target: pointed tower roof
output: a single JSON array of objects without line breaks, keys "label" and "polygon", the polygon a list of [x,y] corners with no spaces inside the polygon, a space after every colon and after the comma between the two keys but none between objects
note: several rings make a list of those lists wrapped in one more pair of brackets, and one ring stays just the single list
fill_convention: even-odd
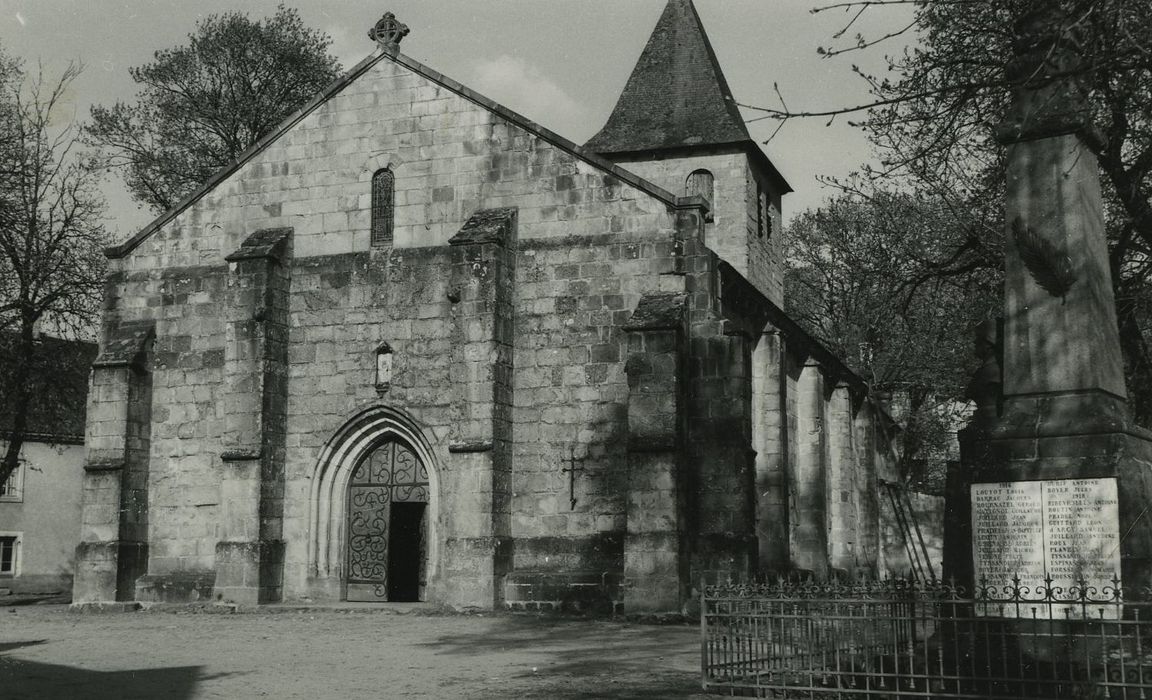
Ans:
[{"label": "pointed tower roof", "polygon": [[751,139],[692,0],[669,0],[613,112],[602,130],[586,144],[586,148],[604,154],[745,142]]}]

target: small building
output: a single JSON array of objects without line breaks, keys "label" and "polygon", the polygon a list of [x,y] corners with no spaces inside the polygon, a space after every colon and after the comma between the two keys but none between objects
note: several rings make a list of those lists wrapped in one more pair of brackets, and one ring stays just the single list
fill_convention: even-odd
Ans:
[{"label": "small building", "polygon": [[398,51],[406,28],[388,14],[372,29],[380,48],[178,206],[108,253],[112,266],[101,346],[92,374],[83,516],[74,599],[80,603],[111,600],[414,601],[485,607],[622,606],[630,611],[680,609],[703,577],[770,571],[874,573],[879,557],[876,466],[887,457],[886,432],[862,381],[783,313],[780,202],[791,187],[749,135],[691,0],[670,0],[604,130],[580,147]]},{"label": "small building", "polygon": [[[72,587],[75,541],[79,534],[84,457],[83,441],[88,372],[97,351],[96,344],[41,336],[39,356],[47,361],[34,371],[35,398],[28,415],[28,426],[20,453],[20,465],[8,480],[0,485],[0,588],[16,593],[69,593]],[[11,404],[4,400],[0,405],[0,453],[8,448],[14,418]]]}]

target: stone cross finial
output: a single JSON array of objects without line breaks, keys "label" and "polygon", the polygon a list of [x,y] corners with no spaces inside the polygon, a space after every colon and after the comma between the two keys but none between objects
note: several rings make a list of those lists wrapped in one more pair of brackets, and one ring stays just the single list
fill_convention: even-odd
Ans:
[{"label": "stone cross finial", "polygon": [[369,37],[384,49],[389,50],[396,50],[402,39],[410,33],[408,26],[398,21],[393,13],[387,11],[368,33]]}]

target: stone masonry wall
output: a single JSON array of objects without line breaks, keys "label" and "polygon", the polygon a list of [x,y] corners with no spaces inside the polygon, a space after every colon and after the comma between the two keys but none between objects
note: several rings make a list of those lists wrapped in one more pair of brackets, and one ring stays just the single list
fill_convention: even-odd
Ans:
[{"label": "stone masonry wall", "polygon": [[[943,496],[910,492],[905,507],[910,506],[912,511],[904,511],[904,517],[914,519],[921,531],[918,538],[913,530],[910,542],[900,525],[891,502],[887,497],[879,502],[879,528],[881,555],[879,566],[880,574],[888,576],[908,576],[916,567],[909,553],[910,546],[916,555],[923,556],[918,543],[922,536],[929,560],[936,576],[941,576],[943,556],[943,529],[945,505]],[[921,570],[927,570],[926,564],[921,560],[918,565]]]},{"label": "stone masonry wall", "polygon": [[[308,539],[309,485],[321,446],[353,413],[376,402],[401,407],[420,425],[442,464],[451,464],[448,447],[459,435],[463,407],[452,401],[451,383],[454,354],[448,285],[451,252],[447,246],[437,248],[386,250],[294,260],[288,356],[287,440],[284,517],[286,599],[304,595],[337,596],[338,590],[310,591],[305,543]],[[461,482],[459,473],[447,470],[441,475],[443,530],[470,533],[479,527],[480,512],[463,506],[476,490],[476,485]],[[393,349],[393,374],[387,393],[378,398],[375,386],[375,350],[384,342]]]},{"label": "stone masonry wall", "polygon": [[[219,534],[224,318],[219,306],[229,274],[223,259],[256,229],[292,227],[294,251],[289,309],[283,524],[285,597],[339,595],[332,588],[311,589],[306,550],[310,480],[324,442],[356,411],[380,403],[403,409],[420,425],[445,472],[440,477],[440,534],[474,529],[468,521],[491,516],[464,505],[473,487],[452,470],[459,457],[449,452],[462,409],[451,400],[453,356],[447,241],[477,209],[517,207],[520,247],[516,266],[513,436],[516,465],[512,533],[525,542],[516,551],[518,568],[583,567],[620,571],[623,507],[618,485],[626,387],[618,328],[644,292],[662,289],[673,246],[668,205],[401,65],[384,59],[119,260],[110,297],[120,319],[157,321],[151,485],[151,573],[212,569]],[[369,243],[370,177],[386,164],[397,174],[395,246],[373,249]],[[378,397],[373,383],[374,349],[383,341],[394,349],[394,377],[388,395]],[[577,466],[573,508],[563,468]]]},{"label": "stone masonry wall", "polygon": [[[885,554],[881,551],[881,532],[886,526],[880,510],[885,495],[879,482],[895,468],[890,437],[881,424],[887,418],[832,371],[804,354],[805,348],[801,342],[785,340],[779,366],[779,388],[786,415],[780,433],[784,443],[786,480],[782,491],[787,507],[786,516],[756,524],[761,538],[761,572],[783,571],[791,567],[821,577],[831,572],[844,577],[875,576],[882,568]],[[781,555],[764,556],[764,531],[773,532],[782,527],[791,535]],[[757,484],[758,514],[775,513],[772,492]],[[755,443],[760,447],[767,444],[762,437]],[[774,439],[776,428],[765,433]],[[777,337],[767,334],[762,343]],[[769,363],[768,372],[778,369]],[[772,426],[772,416],[764,424]]]},{"label": "stone masonry wall", "polygon": [[119,283],[119,316],[124,322],[155,320],[156,336],[152,366],[152,427],[148,492],[150,574],[175,570],[210,570],[214,563],[219,495],[219,475],[212,465],[224,427],[220,397],[224,359],[224,321],[219,301],[225,297],[225,269],[169,267],[119,273],[114,277]]},{"label": "stone masonry wall", "polygon": [[[714,175],[714,199],[711,203],[710,222],[706,227],[705,244],[721,258],[730,264],[750,281],[766,296],[778,305],[783,305],[783,246],[780,231],[780,195],[771,191],[765,178],[757,177],[744,151],[737,151],[677,157],[665,157],[658,160],[637,160],[613,159],[628,169],[676,194],[684,194],[688,175],[699,169],[709,170]],[[768,192],[775,212],[773,234],[767,238],[759,236],[758,223],[757,181]]]},{"label": "stone masonry wall", "polygon": [[101,353],[94,363],[88,397],[80,540],[77,546],[73,599],[79,602],[127,600],[134,598],[134,581],[146,571],[150,514],[150,440],[152,432],[152,375],[154,330],[151,323],[135,324],[107,320]]},{"label": "stone masonry wall", "polygon": [[[757,173],[756,168],[746,168],[747,205],[745,233],[748,258],[746,276],[772,301],[779,306],[784,307],[784,240],[782,226],[782,213],[781,194],[769,186],[767,178]],[[759,224],[759,209],[758,194],[761,190],[767,194],[771,220],[769,230],[762,236]]]},{"label": "stone masonry wall", "polygon": [[854,409],[850,388],[845,383],[837,383],[830,391],[826,413],[826,427],[828,458],[826,494],[830,566],[845,576],[854,576],[858,570],[868,567],[860,556],[860,544],[861,525],[858,518],[857,497],[857,481],[864,476],[862,466],[857,460],[856,439],[853,417]]},{"label": "stone masonry wall", "polygon": [[222,437],[220,506],[215,557],[214,596],[247,604],[280,600],[283,557],[282,526],[286,424],[288,315],[291,274],[291,229],[260,230],[248,238],[239,250],[228,256],[230,275],[224,310],[227,316],[224,380],[225,433]]},{"label": "stone masonry wall", "polygon": [[[517,435],[513,533],[517,539],[516,568],[563,569],[581,564],[619,570],[624,522],[624,495],[627,386],[623,327],[643,293],[658,288],[661,273],[670,269],[674,243],[667,233],[643,237],[623,233],[549,241],[523,241],[518,269],[517,356],[515,422]],[[576,469],[574,477],[563,469]]]},{"label": "stone masonry wall", "polygon": [[[788,560],[777,564],[777,569],[790,569],[794,561],[794,555],[792,551],[795,524],[800,515],[800,487],[798,480],[797,460],[799,453],[799,441],[800,421],[798,416],[799,404],[798,392],[801,374],[804,368],[804,359],[799,357],[792,351],[785,351],[783,355],[782,362],[784,401],[786,420],[785,429],[785,462],[787,471],[788,531]],[[792,350],[785,345],[786,350]]]},{"label": "stone masonry wall", "polygon": [[[148,573],[161,589],[167,576],[212,574],[221,532],[224,435],[228,432],[226,382],[228,286],[234,275],[225,259],[257,230],[291,228],[293,253],[285,284],[286,375],[260,410],[284,429],[265,471],[263,539],[283,539],[283,598],[336,599],[340,581],[317,571],[310,558],[313,480],[329,439],[367,408],[385,406],[405,415],[426,440],[435,477],[432,534],[447,545],[430,565],[429,598],[465,604],[500,605],[503,556],[511,570],[505,588],[525,601],[551,599],[554,586],[599,581],[609,604],[619,600],[629,526],[627,341],[622,329],[645,294],[687,294],[685,396],[688,436],[678,528],[697,534],[687,555],[696,569],[751,570],[756,559],[752,379],[761,370],[769,381],[755,401],[784,407],[763,447],[765,456],[807,459],[817,479],[788,494],[806,518],[802,538],[792,517],[775,526],[794,530],[792,547],[824,539],[811,528],[824,511],[808,491],[824,484],[822,438],[805,453],[794,438],[812,429],[796,422],[797,396],[811,414],[823,416],[819,384],[796,391],[801,366],[752,368],[757,339],[721,320],[716,309],[717,252],[771,298],[780,301],[780,235],[760,238],[753,224],[755,177],[743,154],[709,156],[682,168],[672,159],[644,165],[678,194],[689,171],[706,166],[716,177],[715,220],[685,240],[665,193],[644,190],[452,89],[446,78],[413,70],[403,57],[358,66],[361,75],[116,261],[108,296],[112,323],[154,322],[156,338],[151,378],[153,427],[148,448]],[[453,249],[448,243],[475,212],[497,208],[515,209],[517,240],[506,249],[487,244]],[[395,241],[392,246],[372,247],[369,236],[370,176],[384,166],[396,173]],[[393,350],[393,377],[386,390],[375,386],[375,351],[384,342]],[[501,269],[499,287],[471,297],[460,290],[488,269]],[[827,561],[827,550],[813,554],[812,569]]]},{"label": "stone masonry wall", "polygon": [[786,411],[787,393],[786,360],[782,337],[778,332],[765,331],[761,336],[753,355],[753,448],[756,452],[756,528],[759,552],[759,567],[761,571],[784,571],[788,566],[789,530],[788,430],[787,425],[791,415]]},{"label": "stone masonry wall", "polygon": [[718,256],[702,245],[699,238],[685,240],[686,289],[689,293],[688,318],[689,352],[687,371],[687,479],[689,531],[696,533],[692,570],[696,572],[721,571],[743,576],[755,567],[757,545],[755,537],[755,470],[752,437],[752,398],[753,388],[752,351],[759,338],[753,338],[720,314]]},{"label": "stone masonry wall", "polygon": [[891,454],[878,422],[880,418],[875,408],[869,401],[865,401],[856,412],[854,418],[854,442],[858,472],[855,481],[856,492],[855,499],[858,527],[857,540],[858,562],[858,573],[874,576],[879,572],[880,550],[880,486],[877,473],[878,465]]},{"label": "stone masonry wall", "polygon": [[444,245],[476,210],[518,206],[522,239],[563,237],[623,231],[656,230],[668,226],[667,204],[642,192],[440,84],[386,58],[366,68],[358,78],[245,163],[238,170],[152,234],[124,262],[133,269],[218,264],[254,230],[293,227],[296,258],[369,250],[370,180],[377,168],[391,167],[395,175],[395,249]]}]

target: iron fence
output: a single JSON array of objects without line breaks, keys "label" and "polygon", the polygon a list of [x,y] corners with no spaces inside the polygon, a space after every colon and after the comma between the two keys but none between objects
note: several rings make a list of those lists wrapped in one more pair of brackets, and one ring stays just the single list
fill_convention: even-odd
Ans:
[{"label": "iron fence", "polygon": [[704,689],[729,695],[776,698],[988,698],[1010,700],[1022,698],[1152,698],[1152,602],[1125,601],[1118,585],[1096,588],[1083,584],[1062,588],[1051,581],[1032,589],[1018,582],[1003,588],[980,587],[972,597],[956,586],[900,580],[842,584],[785,583],[705,585],[702,598],[702,661]]}]

